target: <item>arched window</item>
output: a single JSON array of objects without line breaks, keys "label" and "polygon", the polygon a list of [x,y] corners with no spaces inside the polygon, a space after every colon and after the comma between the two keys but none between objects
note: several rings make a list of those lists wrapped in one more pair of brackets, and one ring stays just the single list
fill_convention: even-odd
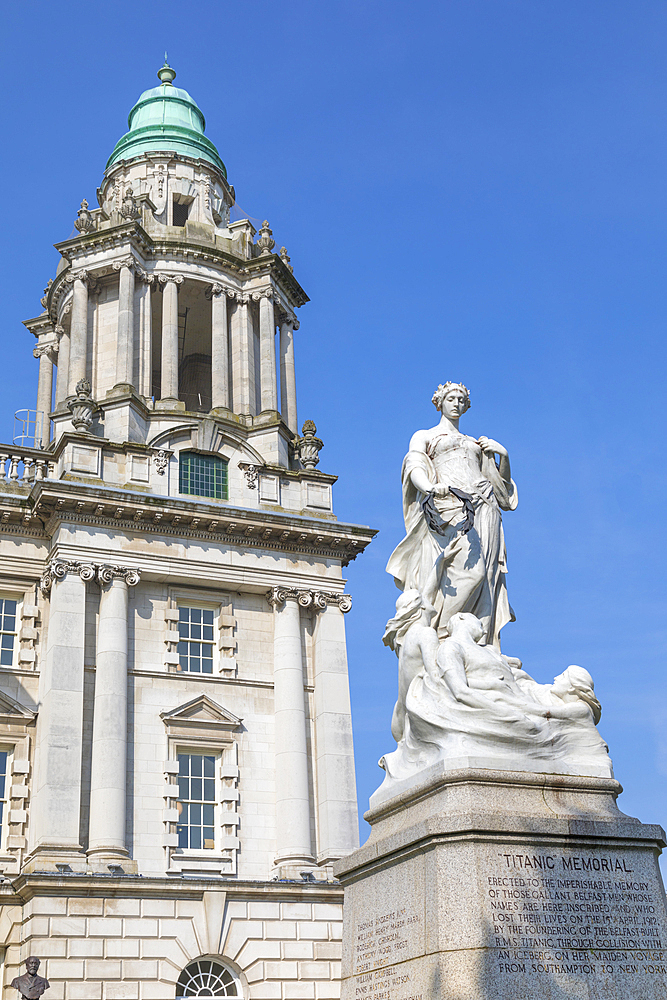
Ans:
[{"label": "arched window", "polygon": [[242,998],[243,994],[239,980],[229,969],[220,962],[208,959],[200,959],[189,964],[182,972],[177,983],[175,995],[176,999],[196,997],[217,997]]},{"label": "arched window", "polygon": [[179,456],[179,490],[181,494],[209,497],[222,500],[228,500],[228,464],[226,460],[213,456],[202,455],[194,452],[182,451]]}]

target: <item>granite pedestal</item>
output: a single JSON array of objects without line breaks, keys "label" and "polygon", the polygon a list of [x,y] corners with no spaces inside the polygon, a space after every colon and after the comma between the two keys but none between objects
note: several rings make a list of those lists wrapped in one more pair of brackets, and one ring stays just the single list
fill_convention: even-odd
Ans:
[{"label": "granite pedestal", "polygon": [[374,796],[367,818],[373,829],[366,845],[337,863],[334,871],[345,888],[342,1000],[622,1000],[667,1000],[667,914],[658,858],[666,839],[662,827],[644,824],[620,812],[615,801],[622,788],[614,779],[478,769],[446,770],[441,763],[393,787],[391,797]]}]

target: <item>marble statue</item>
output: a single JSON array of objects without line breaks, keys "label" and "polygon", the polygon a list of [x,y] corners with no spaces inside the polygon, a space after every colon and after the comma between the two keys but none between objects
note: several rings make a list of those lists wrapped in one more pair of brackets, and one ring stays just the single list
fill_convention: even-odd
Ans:
[{"label": "marble statue", "polygon": [[11,987],[17,989],[24,1000],[38,1000],[46,990],[50,988],[48,980],[38,975],[38,969],[40,964],[40,960],[33,956],[26,958],[26,973],[13,979],[11,983]]},{"label": "marble statue", "polygon": [[437,388],[432,400],[442,415],[436,427],[414,433],[401,471],[406,535],[389,558],[387,569],[402,592],[382,639],[398,656],[398,694],[390,727],[398,748],[379,761],[386,772],[385,784],[412,776],[431,765],[444,762],[450,767],[469,767],[613,777],[608,750],[596,727],[602,713],[589,672],[572,664],[550,684],[538,684],[516,659],[500,652],[500,629],[513,618],[505,583],[506,560],[501,511],[517,508],[517,491],[511,475],[507,449],[489,437],[469,438],[459,431],[459,419],[471,405],[468,389],[460,383],[447,382]]},{"label": "marble statue", "polygon": [[392,735],[398,744],[404,734],[405,711],[405,702],[410,684],[423,667],[434,679],[437,675],[438,636],[430,624],[436,609],[424,602],[418,590],[408,590],[397,599],[396,606],[396,616],[387,623],[383,642],[396,652],[399,659],[398,698],[394,710],[391,727]]},{"label": "marble statue", "polygon": [[487,437],[473,438],[459,432],[459,421],[470,405],[469,391],[461,384],[447,382],[435,391],[432,401],[441,413],[439,424],[427,430],[419,430],[413,435],[402,468],[403,502],[406,536],[392,553],[386,568],[402,591],[417,589],[435,609],[433,624],[442,638],[450,618],[457,612],[472,612],[482,621],[490,642],[500,648],[500,629],[515,617],[508,601],[505,581],[506,557],[501,510],[515,510],[518,500],[516,487],[511,478],[508,452],[502,445]]},{"label": "marble statue", "polygon": [[428,621],[434,610],[411,591],[398,599],[396,616],[388,623],[384,641],[396,648],[399,656],[399,697],[392,722],[392,733],[399,747],[381,759],[388,783],[412,776],[430,765],[445,761],[451,767],[471,766],[498,769],[614,777],[608,750],[596,728],[601,712],[590,673],[572,664],[549,685],[536,683],[517,659],[503,655],[494,645],[483,643],[487,633],[483,622],[472,613],[455,613],[448,622],[443,641]]}]

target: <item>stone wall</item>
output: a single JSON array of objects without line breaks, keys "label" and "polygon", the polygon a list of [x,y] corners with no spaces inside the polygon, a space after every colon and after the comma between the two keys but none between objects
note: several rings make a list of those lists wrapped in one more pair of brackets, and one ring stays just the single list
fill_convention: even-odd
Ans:
[{"label": "stone wall", "polygon": [[[342,924],[342,890],[336,885],[303,886],[262,883],[236,887],[228,892],[154,880],[150,894],[137,895],[136,877],[128,877],[123,888],[115,878],[112,892],[86,878],[87,895],[74,895],[78,888],[67,883],[81,881],[76,875],[67,880],[54,877],[53,893],[34,895],[21,906],[9,904],[0,909],[0,934],[7,950],[4,966],[4,987],[23,971],[20,965],[30,953],[42,959],[40,971],[50,982],[49,1000],[173,1000],[177,978],[188,963],[202,956],[218,957],[239,975],[246,996],[253,1000],[262,998],[326,1000],[339,997]],[[22,896],[48,888],[34,876],[22,885]]]}]

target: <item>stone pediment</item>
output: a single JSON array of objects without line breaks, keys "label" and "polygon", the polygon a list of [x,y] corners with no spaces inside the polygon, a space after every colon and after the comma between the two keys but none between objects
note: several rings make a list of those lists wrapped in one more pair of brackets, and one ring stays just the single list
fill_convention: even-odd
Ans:
[{"label": "stone pediment", "polygon": [[201,695],[169,712],[162,712],[161,717],[166,726],[171,730],[209,731],[213,730],[221,732],[238,729],[243,721],[205,695]]},{"label": "stone pediment", "polygon": [[35,720],[37,713],[25,707],[20,705],[3,692],[0,692],[0,724],[27,725]]}]

